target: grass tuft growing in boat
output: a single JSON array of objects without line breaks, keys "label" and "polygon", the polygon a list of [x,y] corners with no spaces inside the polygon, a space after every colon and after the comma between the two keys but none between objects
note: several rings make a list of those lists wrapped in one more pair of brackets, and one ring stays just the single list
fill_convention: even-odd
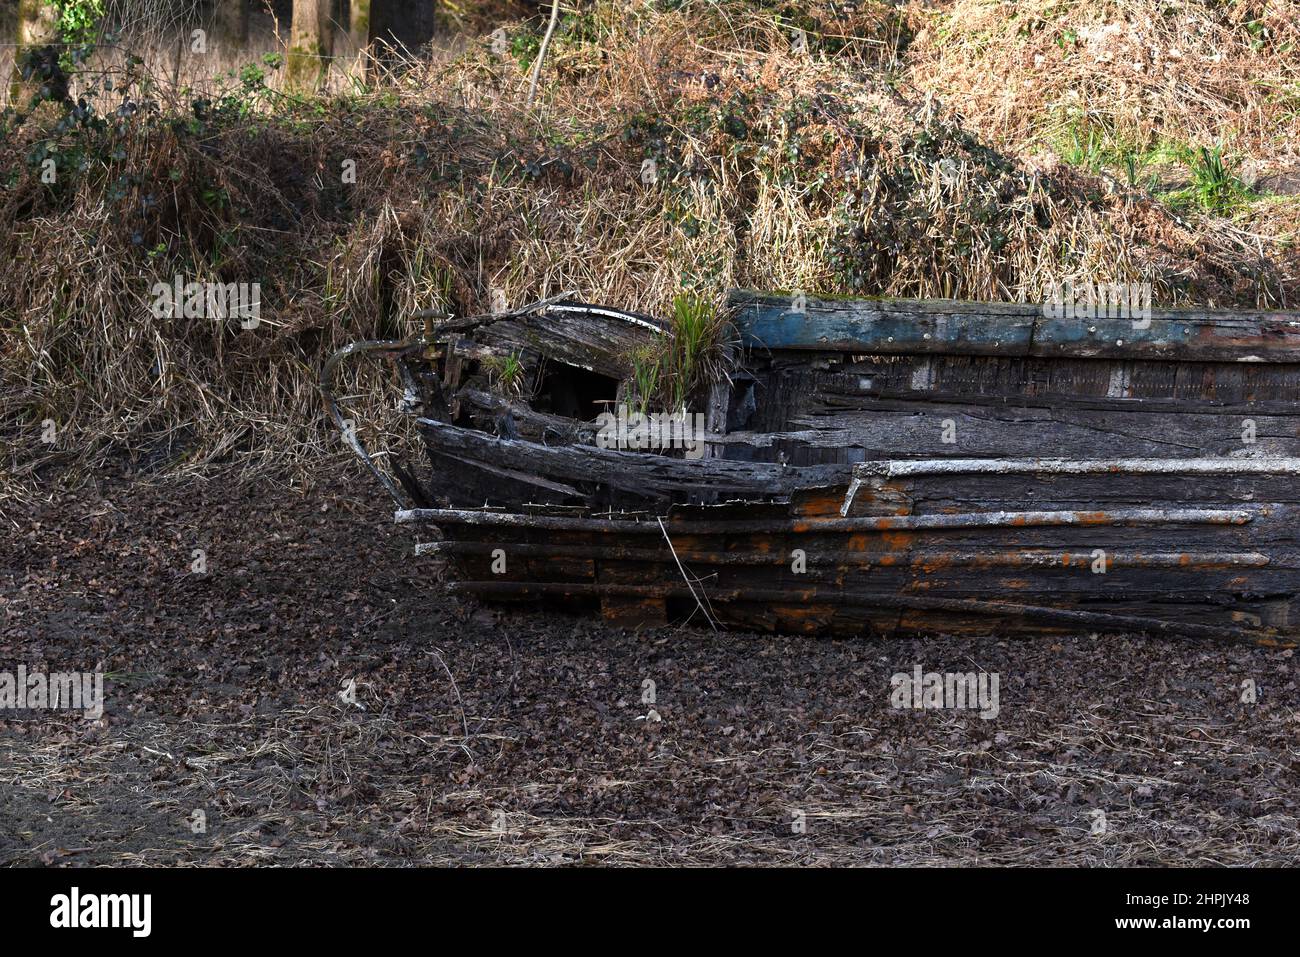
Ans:
[{"label": "grass tuft growing in boat", "polygon": [[719,379],[725,372],[723,357],[725,323],[714,305],[692,293],[685,292],[674,296],[672,314],[672,338],[667,358],[667,383],[671,411],[685,410],[690,399],[705,386]]},{"label": "grass tuft growing in boat", "polygon": [[637,411],[644,414],[648,411],[651,401],[659,392],[661,386],[664,355],[662,350],[646,347],[636,351],[630,358],[631,372],[631,384],[634,394],[633,400]]},{"label": "grass tuft growing in boat", "polygon": [[729,321],[713,302],[702,299],[692,293],[680,293],[673,301],[672,336],[667,359],[667,400],[673,411],[687,411],[692,401],[702,401],[704,392],[714,384],[729,379],[736,352],[732,328]]},{"label": "grass tuft growing in boat", "polygon": [[512,398],[524,395],[526,383],[526,368],[517,353],[505,356],[492,356],[485,360],[485,364],[491,386],[498,394]]},{"label": "grass tuft growing in boat", "polygon": [[697,405],[710,385],[730,377],[734,352],[731,325],[714,303],[692,292],[680,292],[672,300],[670,335],[660,338],[655,345],[641,348],[627,358],[630,369],[629,390],[638,411],[648,412],[652,404],[664,411],[698,411]]}]

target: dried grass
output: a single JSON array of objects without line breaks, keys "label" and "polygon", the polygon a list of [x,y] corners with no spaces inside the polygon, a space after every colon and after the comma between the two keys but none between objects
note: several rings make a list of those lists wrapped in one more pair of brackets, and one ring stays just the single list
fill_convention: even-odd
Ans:
[{"label": "dried grass", "polygon": [[1230,142],[1234,148],[1264,162],[1295,157],[1293,146],[1300,117],[1300,4],[1288,0],[1254,3],[1221,3],[1216,0],[1183,0],[1155,5],[1137,0],[1091,0],[1087,2],[955,0],[915,14],[926,19],[909,52],[909,79],[937,94],[978,132],[999,142],[1030,147],[1042,138],[1045,121],[1061,123],[1084,117],[1121,139],[1146,148],[1162,140],[1201,145]]}]

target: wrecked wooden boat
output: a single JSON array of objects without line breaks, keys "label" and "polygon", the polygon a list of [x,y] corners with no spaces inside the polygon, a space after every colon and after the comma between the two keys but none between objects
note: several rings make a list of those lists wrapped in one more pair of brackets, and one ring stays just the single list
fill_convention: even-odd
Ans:
[{"label": "wrecked wooden boat", "polygon": [[596,609],[615,622],[645,624],[681,621],[749,629],[882,635],[898,632],[1133,632],[1203,636],[1293,647],[1300,638],[1300,313],[1260,311],[1155,311],[1137,320],[1100,308],[1084,316],[1059,315],[1034,304],[816,299],[736,290],[726,303],[732,336],[727,373],[689,396],[692,415],[654,419],[639,391],[638,353],[676,334],[670,321],[559,297],[499,315],[440,322],[412,343],[367,343],[397,359],[408,408],[425,446],[422,466],[391,460],[396,481],[375,469],[399,503],[397,521],[419,527],[418,553],[445,560],[453,590],[488,600],[535,601]]}]

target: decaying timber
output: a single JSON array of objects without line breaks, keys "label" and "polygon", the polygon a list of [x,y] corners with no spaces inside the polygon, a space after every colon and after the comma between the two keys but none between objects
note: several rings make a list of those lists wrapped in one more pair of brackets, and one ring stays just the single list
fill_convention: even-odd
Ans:
[{"label": "decaying timber", "polygon": [[429,466],[394,468],[405,494],[396,518],[429,530],[417,552],[446,561],[456,590],[488,599],[588,605],[619,622],[659,623],[678,620],[811,633],[1141,631],[1294,646],[1300,634],[1300,313],[1155,310],[1149,318],[1046,318],[1038,305],[926,301],[814,300],[734,291],[728,303],[741,347],[729,379],[695,398],[707,424],[701,456],[600,447],[596,414],[631,399],[631,356],[673,332],[655,318],[558,298],[500,315],[442,323],[418,342],[381,344],[397,356]]}]

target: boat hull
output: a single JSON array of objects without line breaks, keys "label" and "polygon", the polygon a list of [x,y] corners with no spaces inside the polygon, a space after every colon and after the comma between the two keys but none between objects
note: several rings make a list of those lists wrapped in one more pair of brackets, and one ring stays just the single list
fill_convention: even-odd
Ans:
[{"label": "boat hull", "polygon": [[[432,531],[418,551],[448,561],[456,591],[491,600],[533,601],[598,608],[607,619],[626,624],[660,624],[691,619],[700,624],[789,632],[876,635],[913,632],[991,633],[1138,632],[1217,638],[1291,647],[1300,641],[1300,554],[1294,534],[1300,506],[1278,502],[1300,461],[1277,462],[1272,471],[1190,468],[1177,462],[1139,463],[1136,472],[1029,467],[968,488],[946,462],[927,472],[911,460],[894,476],[887,462],[859,468],[856,485],[804,490],[787,503],[740,502],[710,506],[673,506],[664,515],[541,506],[520,510],[415,509],[398,512],[398,521],[422,523]],[[1133,490],[1141,478],[1161,480],[1167,491],[1155,501]]]},{"label": "boat hull", "polygon": [[[417,506],[397,518],[429,527],[419,551],[445,561],[452,589],[490,599],[598,607],[613,622],[658,624],[683,621],[751,629],[860,635],[908,632],[1152,632],[1294,646],[1300,629],[1300,313],[1166,310],[1144,318],[1049,316],[1034,305],[919,301],[825,300],[734,291],[729,299],[741,349],[728,376],[694,397],[704,426],[694,454],[609,447],[597,438],[597,413],[634,400],[630,356],[673,334],[667,323],[602,307],[548,301],[502,316],[460,321],[439,337],[438,365],[411,369],[407,380],[430,384],[417,424],[430,462],[426,480],[403,482]],[[502,390],[500,369],[523,369],[524,391]]]}]

